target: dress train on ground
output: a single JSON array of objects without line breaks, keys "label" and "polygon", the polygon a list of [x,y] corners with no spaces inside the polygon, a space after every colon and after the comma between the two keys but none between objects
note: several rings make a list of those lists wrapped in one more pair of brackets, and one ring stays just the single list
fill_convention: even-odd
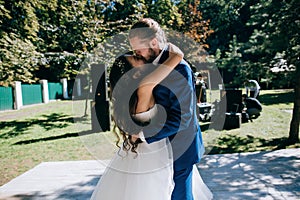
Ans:
[{"label": "dress train on ground", "polygon": [[[174,187],[173,176],[173,164],[171,147],[167,139],[163,139],[163,140],[149,144],[145,143],[138,144],[137,153],[129,151],[125,151],[122,149],[114,156],[98,183],[92,195],[91,200],[167,200],[171,200],[172,191]],[[193,166],[193,194],[195,200],[208,200],[212,199],[212,194],[203,181],[197,169],[196,165]]]}]

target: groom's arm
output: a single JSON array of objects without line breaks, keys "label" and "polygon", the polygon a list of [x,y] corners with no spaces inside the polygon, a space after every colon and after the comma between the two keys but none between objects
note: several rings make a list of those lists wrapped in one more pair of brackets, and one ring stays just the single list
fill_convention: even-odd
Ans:
[{"label": "groom's arm", "polygon": [[177,66],[175,71],[170,74],[168,78],[164,81],[162,83],[163,86],[158,86],[155,96],[155,99],[158,104],[162,105],[167,113],[164,115],[159,112],[155,119],[153,123],[148,126],[144,127],[143,132],[145,139],[148,143],[154,142],[167,137],[174,135],[180,131],[185,129],[191,124],[192,116],[194,112],[194,103],[195,99],[194,86],[194,82],[191,70],[189,66],[184,63],[182,63]]}]

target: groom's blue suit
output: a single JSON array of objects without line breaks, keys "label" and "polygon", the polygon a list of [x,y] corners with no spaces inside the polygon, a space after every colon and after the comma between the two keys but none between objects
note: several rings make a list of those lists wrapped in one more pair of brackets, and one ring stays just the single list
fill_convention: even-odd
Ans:
[{"label": "groom's blue suit", "polygon": [[[174,175],[175,187],[172,196],[172,200],[192,200],[192,167],[195,163],[199,162],[204,152],[204,147],[202,139],[202,136],[196,113],[196,100],[194,82],[194,77],[190,67],[186,61],[182,60],[170,74],[158,85],[154,88],[153,93],[156,103],[162,106],[166,112],[166,118],[159,119],[164,114],[158,114],[158,119],[155,119],[149,126],[144,127],[143,131],[145,138],[148,143],[154,142],[167,137],[170,139],[173,151],[174,165]],[[159,62],[161,65],[168,57],[170,53],[165,49]]]}]

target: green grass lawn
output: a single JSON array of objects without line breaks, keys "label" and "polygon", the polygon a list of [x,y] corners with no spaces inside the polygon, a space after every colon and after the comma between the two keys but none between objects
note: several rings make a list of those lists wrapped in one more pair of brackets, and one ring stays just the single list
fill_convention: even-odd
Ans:
[{"label": "green grass lawn", "polygon": [[90,130],[89,122],[82,121],[82,126],[79,127],[74,121],[73,117],[81,117],[79,116],[73,116],[72,101],[59,101],[46,104],[25,107],[20,110],[3,112],[0,113],[0,169],[1,171],[0,186],[20,174],[30,169],[41,162],[48,161],[75,160],[88,159],[92,159],[91,155],[85,147],[78,133]]},{"label": "green grass lawn", "polygon": [[258,98],[263,106],[263,111],[261,112],[261,116],[251,122],[246,123],[242,123],[240,128],[236,129],[218,131],[211,129],[206,130],[203,132],[204,140],[206,144],[207,154],[231,153],[242,152],[256,151],[273,150],[285,148],[296,148],[300,147],[299,144],[290,145],[287,141],[292,114],[293,102],[293,90],[267,90],[261,92]]},{"label": "green grass lawn", "polygon": [[[91,121],[90,117],[83,117],[85,112],[85,101],[57,101],[44,104],[23,107],[21,110],[16,110],[0,112],[0,185],[4,184],[13,178],[32,168],[42,162],[50,161],[100,159],[110,159],[117,149],[115,145],[116,138],[113,133],[108,132],[92,133],[91,128]],[[260,117],[248,123],[243,123],[239,129],[225,130],[219,131],[210,129],[202,131],[207,149],[207,153],[228,153],[254,151],[269,150],[273,150],[281,148],[290,148],[299,147],[299,144],[293,145],[286,144],[285,140],[288,136],[291,114],[293,95],[292,90],[273,90],[269,91],[262,91],[259,99],[263,105],[263,111]],[[203,126],[203,122],[199,123]]]}]

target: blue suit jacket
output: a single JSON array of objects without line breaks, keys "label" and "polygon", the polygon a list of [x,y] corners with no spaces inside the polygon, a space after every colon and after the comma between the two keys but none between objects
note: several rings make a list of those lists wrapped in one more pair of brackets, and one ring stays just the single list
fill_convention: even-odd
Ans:
[{"label": "blue suit jacket", "polygon": [[[174,162],[174,169],[177,170],[183,169],[199,162],[204,152],[204,147],[200,128],[196,112],[196,101],[194,81],[194,77],[190,67],[186,61],[182,60],[170,74],[158,85],[154,88],[153,93],[156,102],[160,108],[157,116],[152,121],[149,126],[144,127],[143,131],[146,141],[149,143],[157,141],[163,138],[169,138],[172,146]],[[168,51],[164,51],[159,63],[163,63],[167,59],[169,55]]]}]

